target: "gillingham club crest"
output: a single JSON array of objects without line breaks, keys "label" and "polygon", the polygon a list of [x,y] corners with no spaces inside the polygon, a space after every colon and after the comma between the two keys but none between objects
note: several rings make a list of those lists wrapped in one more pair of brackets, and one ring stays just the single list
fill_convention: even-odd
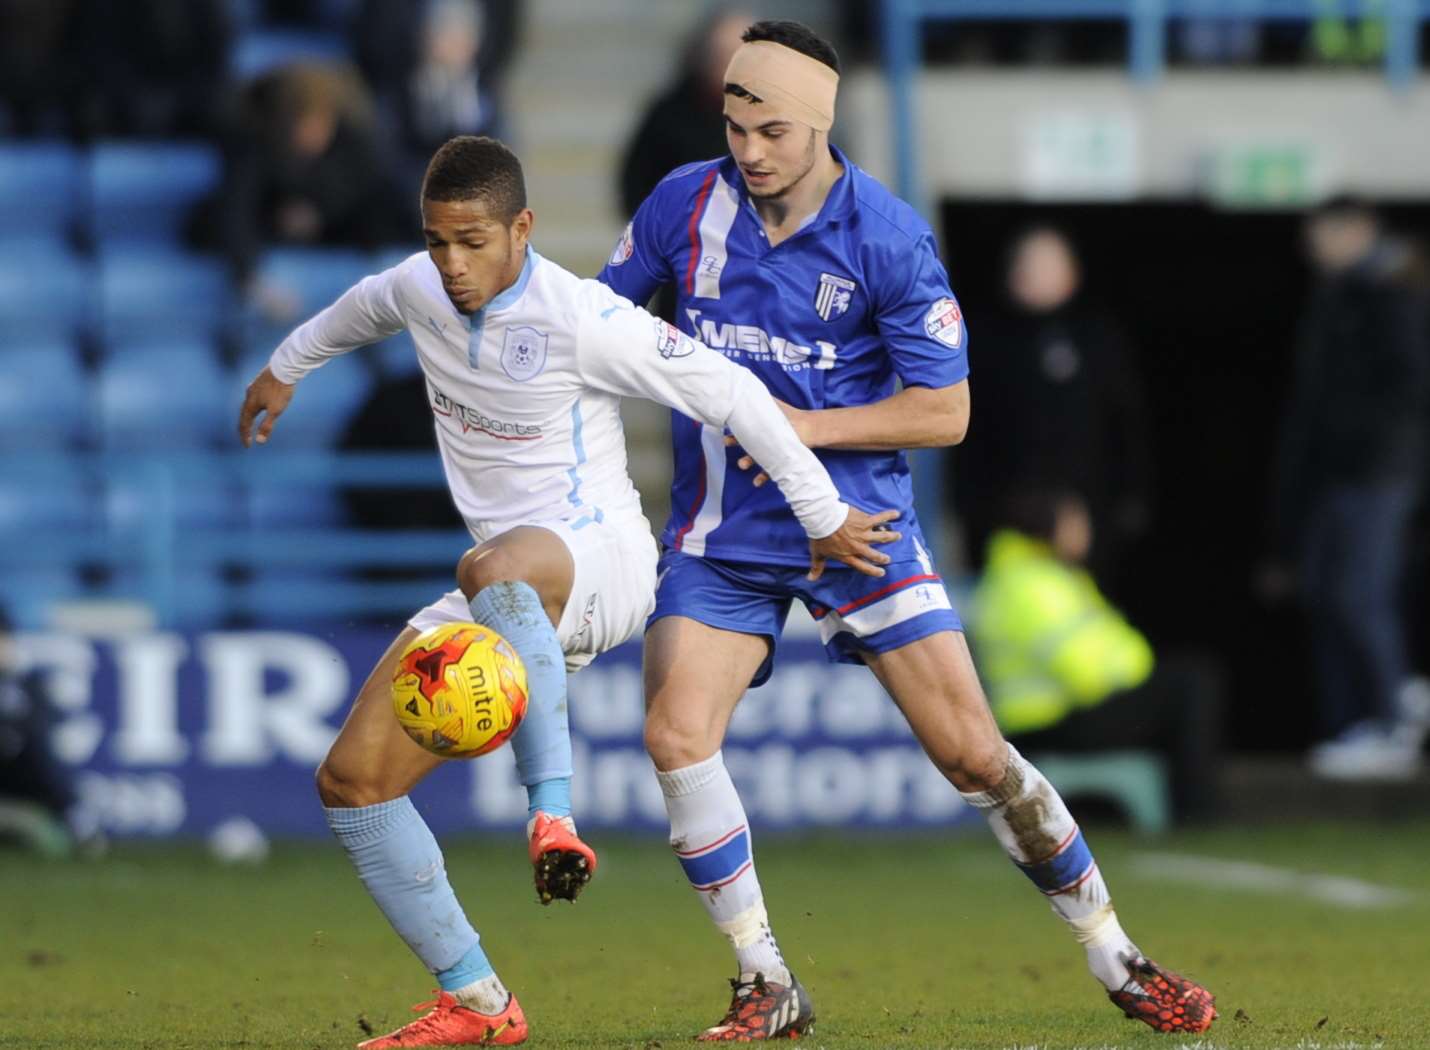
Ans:
[{"label": "gillingham club crest", "polygon": [[515,326],[506,330],[500,358],[500,364],[509,377],[518,382],[526,382],[542,372],[547,359],[548,336],[528,326]]},{"label": "gillingham club crest", "polygon": [[814,299],[814,308],[823,321],[829,322],[843,315],[849,308],[856,283],[846,278],[827,273],[821,273]]}]

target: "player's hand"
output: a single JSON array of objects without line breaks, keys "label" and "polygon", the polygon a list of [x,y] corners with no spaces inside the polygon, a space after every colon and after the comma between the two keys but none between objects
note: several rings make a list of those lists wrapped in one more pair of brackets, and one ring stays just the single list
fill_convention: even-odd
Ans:
[{"label": "player's hand", "polygon": [[293,396],[295,385],[282,382],[275,377],[269,368],[265,367],[252,381],[247,388],[238,423],[239,438],[246,449],[253,441],[252,427],[260,412],[265,414],[256,434],[256,441],[260,444],[266,443],[277,419],[287,407]]},{"label": "player's hand", "polygon": [[902,538],[900,533],[887,528],[887,523],[899,517],[900,511],[888,510],[869,515],[851,506],[844,524],[830,536],[810,541],[811,567],[806,578],[811,581],[818,580],[823,574],[827,560],[839,561],[864,574],[880,578],[885,574],[882,566],[891,562],[889,556],[875,549],[872,545],[894,542]]},{"label": "player's hand", "polygon": [[[815,436],[814,411],[798,409],[776,398],[774,400],[794,429],[802,444],[809,448],[818,447]],[[752,457],[747,454],[737,459],[737,465],[742,471],[747,471],[757,466]],[[752,482],[754,487],[760,487],[770,480],[769,475],[761,469],[755,475]],[[726,435],[725,442],[727,447],[738,447],[738,441],[733,435]]]}]

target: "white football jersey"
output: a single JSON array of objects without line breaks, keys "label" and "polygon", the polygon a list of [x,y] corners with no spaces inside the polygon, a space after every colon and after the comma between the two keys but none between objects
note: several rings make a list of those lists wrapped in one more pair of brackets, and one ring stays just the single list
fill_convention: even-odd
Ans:
[{"label": "white football jersey", "polygon": [[630,479],[619,406],[621,396],[644,396],[712,426],[727,427],[777,484],[812,538],[837,531],[848,512],[820,461],[802,445],[765,388],[752,374],[596,282],[579,278],[529,249],[519,279],[470,318],[457,311],[445,294],[437,268],[425,251],[359,283],[332,305],[295,330],[273,353],[269,367],[278,380],[292,384],[332,357],[409,329],[425,376],[441,456],[455,504],[479,543],[524,522],[641,519],[639,496]]}]

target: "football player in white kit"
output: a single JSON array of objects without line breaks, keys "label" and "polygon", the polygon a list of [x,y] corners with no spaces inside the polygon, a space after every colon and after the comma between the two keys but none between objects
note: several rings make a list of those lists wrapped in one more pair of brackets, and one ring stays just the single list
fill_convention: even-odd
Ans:
[{"label": "football player in white kit", "polygon": [[316,777],[327,819],[378,907],[441,984],[430,1013],[391,1034],[359,1044],[367,1048],[520,1043],[529,1032],[521,1007],[500,981],[447,881],[439,846],[408,798],[409,790],[442,761],[408,739],[391,712],[390,687],[398,657],[419,632],[440,623],[469,620],[490,626],[514,645],[529,672],[529,710],[512,743],[530,802],[529,843],[540,899],[573,898],[595,869],[596,856],[576,835],[570,812],[571,750],[566,715],[566,674],[636,634],[653,607],[657,549],[628,473],[618,399],[643,396],[732,434],[777,483],[810,538],[812,575],[830,558],[876,576],[888,559],[873,546],[899,537],[879,527],[896,512],[869,514],[844,504],[820,461],[804,446],[760,380],[595,281],[578,279],[527,245],[533,224],[518,158],[497,141],[463,135],[437,150],[424,180],[420,209],[428,250],[358,284],[287,338],[248,388],[238,423],[241,441],[265,443],[303,376],[333,357],[409,329],[424,371],[445,478],[476,544],[458,563],[459,588],[416,614],[373,669]]}]

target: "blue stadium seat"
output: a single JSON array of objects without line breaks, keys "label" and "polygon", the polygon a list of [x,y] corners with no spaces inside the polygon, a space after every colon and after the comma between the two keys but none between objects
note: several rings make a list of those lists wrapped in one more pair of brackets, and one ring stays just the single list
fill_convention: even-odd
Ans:
[{"label": "blue stadium seat", "polygon": [[86,196],[81,190],[81,163],[78,151],[71,144],[55,142],[17,143],[0,143],[0,230],[8,237],[37,234],[63,237],[68,234],[78,215],[79,206]]},{"label": "blue stadium seat", "polygon": [[153,606],[163,625],[187,628],[207,628],[221,625],[229,616],[231,605],[230,588],[217,570],[186,565],[181,572],[176,573],[168,590],[164,581],[153,578],[137,568],[120,570],[93,592],[96,597],[111,599],[143,602]]},{"label": "blue stadium seat", "polygon": [[234,45],[230,60],[230,74],[239,81],[262,75],[280,66],[299,61],[344,61],[352,57],[346,41],[341,34],[285,30],[250,30],[240,35]]},{"label": "blue stadium seat", "polygon": [[219,152],[213,145],[173,143],[153,144],[110,142],[94,147],[91,163],[94,209],[93,232],[101,242],[130,241],[172,243],[178,240],[194,204],[217,188],[223,172]]},{"label": "blue stadium seat", "polygon": [[6,565],[0,573],[0,603],[16,628],[23,630],[39,630],[51,627],[53,607],[58,603],[83,597],[86,591],[74,571],[65,566],[19,567]]},{"label": "blue stadium seat", "polygon": [[93,268],[87,260],[73,252],[63,241],[52,237],[0,238],[0,345],[21,345],[36,331],[74,333],[88,326],[95,315]]},{"label": "blue stadium seat", "polygon": [[233,293],[225,265],[213,258],[160,246],[128,246],[104,251],[100,258],[100,301],[101,333],[106,341],[184,336],[211,336],[233,317]]},{"label": "blue stadium seat", "polygon": [[[301,381],[287,410],[276,424],[274,440],[275,447],[305,451],[334,447],[375,386],[375,380],[368,362],[358,359],[365,351],[331,360]],[[269,353],[262,351],[246,355],[239,361],[234,378],[235,414],[242,393],[248,383],[268,363]]]},{"label": "blue stadium seat", "polygon": [[276,248],[268,250],[260,262],[255,275],[257,280],[284,290],[294,300],[296,316],[278,323],[250,312],[245,319],[244,346],[253,352],[269,352],[295,327],[329,305],[356,283],[375,271],[369,255],[353,250],[322,248]]},{"label": "blue stadium seat", "polygon": [[250,485],[248,492],[247,509],[252,526],[258,530],[281,528],[326,528],[347,525],[347,514],[339,489],[335,487],[257,481]]},{"label": "blue stadium seat", "polygon": [[350,623],[354,618],[390,617],[399,622],[434,601],[453,588],[450,574],[434,574],[429,580],[376,582],[353,578],[338,571],[319,573],[283,570],[260,570],[253,579],[242,587],[237,601],[245,611],[267,623],[307,623],[339,620]]},{"label": "blue stadium seat", "polygon": [[106,478],[104,493],[105,520],[110,530],[126,533],[140,532],[152,527],[156,513],[171,514],[174,529],[240,529],[247,523],[247,511],[243,492],[236,478],[225,474],[219,466],[201,477],[168,472],[161,463],[153,467],[111,471]]},{"label": "blue stadium seat", "polygon": [[0,452],[38,451],[81,444],[90,437],[94,405],[93,390],[74,343],[65,339],[53,339],[47,342],[32,342],[22,348],[0,349]]},{"label": "blue stadium seat", "polygon": [[99,420],[103,444],[109,449],[135,451],[180,451],[236,442],[235,429],[238,407],[233,399],[231,378],[217,363],[208,343],[169,343],[122,354],[104,364],[97,382]]},{"label": "blue stadium seat", "polygon": [[[68,533],[88,533],[96,530],[100,511],[97,481],[81,468],[68,466],[64,459],[42,470],[9,471],[0,469],[0,536],[7,537],[0,541],[7,549],[7,554],[16,553],[16,537],[27,533],[41,533],[52,530]],[[5,576],[10,570],[8,566],[0,575]]]},{"label": "blue stadium seat", "polygon": [[280,247],[268,250],[260,262],[256,277],[288,289],[296,296],[303,320],[309,317],[334,301],[351,287],[370,274],[377,272],[369,255],[356,250],[329,248]]}]

